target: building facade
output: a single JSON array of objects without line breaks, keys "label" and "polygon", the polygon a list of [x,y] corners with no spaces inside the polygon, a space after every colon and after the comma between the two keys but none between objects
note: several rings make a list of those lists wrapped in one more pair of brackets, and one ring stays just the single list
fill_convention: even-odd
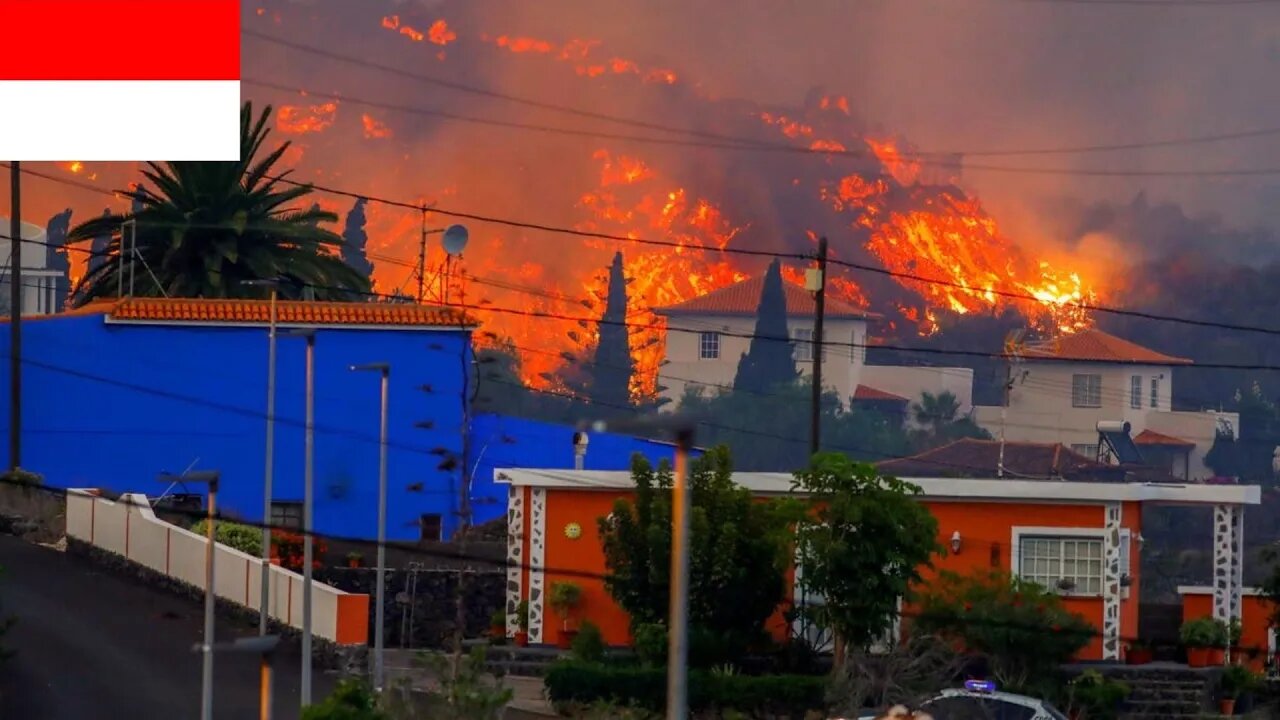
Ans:
[{"label": "building facade", "polygon": [[[62,270],[53,266],[57,260],[54,248],[49,246],[46,231],[38,226],[24,222],[21,224],[22,246],[21,313],[25,315],[46,315],[58,312],[62,309],[68,291],[67,280]],[[8,259],[3,262],[4,271],[0,276],[0,305],[3,309],[2,315],[10,315],[11,277]],[[9,218],[0,216],[0,233],[6,237],[0,238],[0,253],[5,258],[12,258],[12,243],[7,237],[9,233]]]},{"label": "building facade", "polygon": [[[662,396],[671,400],[667,407],[676,408],[688,389],[713,393],[732,387],[740,358],[748,350],[755,327],[764,280],[760,277],[738,283],[676,305],[654,310],[667,320],[665,362],[658,372],[658,385],[663,387]],[[857,387],[866,356],[867,322],[877,316],[829,296],[825,300],[823,339],[829,345],[823,348],[822,365],[823,385],[837,392],[846,406]],[[787,314],[789,341],[792,345],[797,370],[803,377],[812,373],[816,306],[812,294],[800,286],[785,280],[783,285]]]},{"label": "building facade", "polygon": [[[1261,502],[1258,487],[1116,483],[1073,483],[1003,479],[919,478],[911,480],[922,489],[921,500],[938,521],[939,543],[951,550],[926,571],[925,583],[939,572],[971,573],[1004,570],[1060,590],[1067,608],[1091,622],[1099,633],[1081,655],[1081,659],[1120,659],[1123,638],[1137,636],[1140,587],[1141,519],[1144,505],[1169,503],[1212,506],[1224,522],[1216,524],[1212,542],[1221,580],[1213,589],[1214,612],[1239,617],[1240,605],[1244,506]],[[577,619],[596,623],[610,645],[630,643],[630,618],[610,597],[602,580],[607,570],[596,521],[609,515],[616,499],[630,497],[634,486],[628,472],[499,470],[494,480],[508,487],[508,632],[516,632],[518,604],[527,600],[530,643],[551,643],[562,621],[546,601],[548,589],[556,582],[576,582],[583,591]],[[734,473],[734,481],[760,497],[792,496],[790,473]],[[788,631],[778,612],[770,630],[781,639]],[[779,610],[807,600],[792,594]]]},{"label": "building facade", "polygon": [[1204,480],[1215,473],[1203,463],[1219,432],[1236,432],[1239,416],[1234,413],[1173,411],[1172,406],[1174,367],[1191,365],[1191,361],[1145,348],[1097,329],[1091,329],[1025,348],[1011,367],[1007,406],[976,406],[973,418],[994,436],[1014,440],[1063,444],[1085,456],[1099,456],[1098,422],[1128,422],[1139,446],[1151,446],[1153,456],[1168,462],[1171,475],[1184,480]]}]

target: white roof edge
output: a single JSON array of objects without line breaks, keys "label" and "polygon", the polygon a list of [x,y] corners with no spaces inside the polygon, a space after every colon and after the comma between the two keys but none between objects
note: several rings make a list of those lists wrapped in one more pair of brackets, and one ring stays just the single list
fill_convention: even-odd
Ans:
[{"label": "white roof edge", "polygon": [[[388,324],[339,323],[314,323],[291,321],[277,321],[277,329],[391,330],[414,332],[435,331],[461,331],[478,329],[479,324],[457,325]],[[168,326],[225,328],[262,328],[269,327],[269,321],[172,320],[146,320],[123,318],[113,318],[106,313],[104,323],[114,325]]]},{"label": "white roof edge", "polygon": [[[1146,483],[1084,483],[1078,482],[956,478],[903,478],[921,488],[923,497],[938,498],[1006,500],[1029,500],[1053,502],[1148,502],[1176,504],[1234,505],[1257,505],[1261,503],[1261,490],[1259,486]],[[591,490],[618,490],[632,487],[630,471],[584,471],[545,469],[499,468],[494,471],[494,481],[513,485],[546,488],[571,488]],[[739,472],[732,475],[735,483],[760,494],[785,494],[790,492],[793,476],[787,473]]]},{"label": "white roof edge", "polygon": [[[1178,595],[1193,595],[1212,594],[1215,589],[1211,586],[1188,586],[1180,585],[1176,588]],[[1249,596],[1262,596],[1266,593],[1260,588],[1252,587],[1245,587],[1241,589],[1242,595]]]}]

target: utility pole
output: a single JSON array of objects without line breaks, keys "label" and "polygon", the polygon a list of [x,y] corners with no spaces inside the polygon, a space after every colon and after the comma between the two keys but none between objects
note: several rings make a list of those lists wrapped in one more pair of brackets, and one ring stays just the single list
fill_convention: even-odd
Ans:
[{"label": "utility pole", "polygon": [[416,298],[418,304],[423,304],[425,297],[425,276],[426,264],[427,242],[428,231],[427,226],[427,212],[424,208],[421,213],[421,236],[419,252],[416,270],[417,278],[417,293]]},{"label": "utility pole", "polygon": [[811,455],[817,453],[820,448],[821,414],[823,344],[825,297],[825,279],[828,251],[828,241],[826,237],[820,237],[818,245],[817,266],[816,273],[812,272],[806,274],[806,284],[811,291],[815,293],[815,312],[812,351],[813,355],[812,380],[811,437],[810,447]]},{"label": "utility pole", "polygon": [[1015,372],[1019,359],[1020,342],[1022,337],[1021,331],[1015,331],[1006,338],[1005,346],[1006,368],[1006,379],[1004,385],[1003,400],[1001,409],[997,477],[1003,479],[1005,467],[1006,426],[1008,407],[1011,400],[1011,394],[1015,381]]},{"label": "utility pole", "polygon": [[10,237],[11,254],[10,263],[10,370],[10,470],[16,470],[21,466],[21,337],[22,293],[21,252],[22,248],[21,225],[20,164],[18,160],[10,163],[11,188]]},{"label": "utility pole", "polygon": [[669,611],[667,720],[682,720],[688,717],[687,683],[689,552],[690,519],[689,514],[691,497],[688,483],[689,457],[692,450],[694,434],[692,429],[680,428],[675,433],[676,445],[672,499],[672,527],[671,586]]}]

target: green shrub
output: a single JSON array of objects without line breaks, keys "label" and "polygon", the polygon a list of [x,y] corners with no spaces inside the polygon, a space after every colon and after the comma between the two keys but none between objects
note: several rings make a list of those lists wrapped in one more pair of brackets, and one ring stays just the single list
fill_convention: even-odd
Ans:
[{"label": "green shrub", "polygon": [[[255,557],[260,557],[262,552],[262,530],[246,525],[225,521],[215,521],[215,540],[219,543],[238,550]],[[193,524],[189,530],[203,536],[207,534],[207,519],[202,519]]]},{"label": "green shrub", "polygon": [[590,621],[584,621],[572,643],[572,654],[574,659],[587,663],[597,663],[603,660],[605,648],[603,636],[599,627]]},{"label": "green shrub", "polygon": [[1221,679],[1221,685],[1224,696],[1228,698],[1238,698],[1243,694],[1255,691],[1263,686],[1264,680],[1259,674],[1242,665],[1232,664],[1224,669]]},{"label": "green shrub", "polygon": [[332,694],[318,704],[304,708],[301,716],[302,720],[388,720],[388,716],[378,709],[376,697],[364,682],[354,679],[347,679],[340,682]]},{"label": "green shrub", "polygon": [[1180,628],[1180,638],[1183,644],[1187,647],[1199,648],[1204,647],[1223,647],[1227,644],[1229,637],[1229,628],[1223,621],[1206,616],[1186,621]]},{"label": "green shrub", "polygon": [[[822,711],[825,706],[826,681],[825,677],[788,675],[752,676],[693,670],[688,677],[688,697],[690,709],[694,711],[735,711],[758,715],[801,717],[811,711]],[[558,662],[550,668],[545,678],[545,686],[549,699],[558,705],[609,703],[659,712],[665,706],[666,670],[660,667],[611,667],[570,660]]]},{"label": "green shrub", "polygon": [[633,649],[642,664],[650,666],[665,667],[668,655],[668,640],[665,626],[660,624],[653,623],[638,625],[634,631]]},{"label": "green shrub", "polygon": [[1113,720],[1117,717],[1121,703],[1129,696],[1130,688],[1125,683],[1108,679],[1095,670],[1089,670],[1076,677],[1070,682],[1068,690],[1068,708],[1081,712],[1083,716],[1092,720]]},{"label": "green shrub", "polygon": [[7,484],[30,485],[43,485],[44,479],[42,475],[19,468],[11,470],[7,470],[0,474],[0,482]]}]

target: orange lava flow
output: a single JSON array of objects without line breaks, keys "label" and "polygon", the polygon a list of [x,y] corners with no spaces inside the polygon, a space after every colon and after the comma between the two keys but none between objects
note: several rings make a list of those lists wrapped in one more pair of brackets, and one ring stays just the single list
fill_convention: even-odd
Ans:
[{"label": "orange lava flow", "polygon": [[333,101],[307,107],[291,105],[280,106],[276,114],[276,126],[279,131],[289,134],[302,134],[320,132],[330,127],[335,122],[338,104]]},{"label": "orange lava flow", "polygon": [[393,137],[393,132],[386,125],[370,115],[366,113],[361,115],[364,137],[368,139],[383,139]]}]

